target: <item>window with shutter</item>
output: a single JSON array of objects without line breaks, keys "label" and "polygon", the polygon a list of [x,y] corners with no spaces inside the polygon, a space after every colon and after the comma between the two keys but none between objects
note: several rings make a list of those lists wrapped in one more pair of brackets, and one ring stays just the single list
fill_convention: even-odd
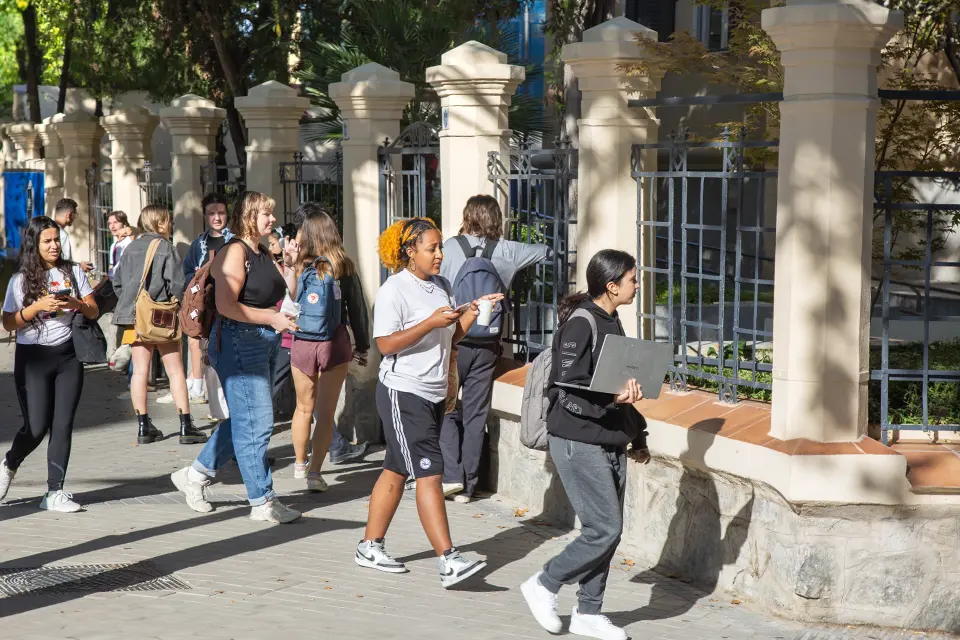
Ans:
[{"label": "window with shutter", "polygon": [[658,40],[662,42],[668,41],[675,28],[676,0],[626,0],[625,9],[625,17],[658,32]]}]

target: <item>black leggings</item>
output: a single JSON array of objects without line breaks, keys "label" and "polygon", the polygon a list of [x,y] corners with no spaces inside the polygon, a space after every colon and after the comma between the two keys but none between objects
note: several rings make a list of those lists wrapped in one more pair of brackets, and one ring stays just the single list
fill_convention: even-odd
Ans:
[{"label": "black leggings", "polygon": [[27,456],[39,446],[46,434],[50,433],[47,453],[48,463],[48,487],[50,491],[60,490],[63,486],[70,454],[74,419],[83,387],[84,370],[75,353],[71,339],[63,344],[52,346],[16,344],[14,382],[24,421],[23,427],[16,434],[6,458],[8,468],[16,470]]}]

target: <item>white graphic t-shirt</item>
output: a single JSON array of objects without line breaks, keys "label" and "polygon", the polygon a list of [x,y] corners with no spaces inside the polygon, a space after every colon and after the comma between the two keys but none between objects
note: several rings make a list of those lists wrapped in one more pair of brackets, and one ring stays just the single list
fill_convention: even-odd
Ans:
[{"label": "white graphic t-shirt", "polygon": [[[17,331],[17,344],[35,344],[54,346],[62,344],[72,337],[71,325],[76,311],[61,311],[53,313],[42,312],[31,322]],[[71,295],[82,299],[94,292],[80,266],[73,265],[73,275],[80,292],[74,291],[73,282],[57,268],[47,271],[47,292],[71,288]],[[3,305],[3,313],[15,313],[24,308],[23,275],[17,272],[9,281]]]}]

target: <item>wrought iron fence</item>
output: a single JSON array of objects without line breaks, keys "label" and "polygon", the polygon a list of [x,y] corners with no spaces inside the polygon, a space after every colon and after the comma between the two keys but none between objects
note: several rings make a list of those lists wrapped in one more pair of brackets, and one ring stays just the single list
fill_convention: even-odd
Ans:
[{"label": "wrought iron fence", "polygon": [[229,165],[217,164],[214,159],[207,164],[201,167],[201,182],[204,195],[215,193],[224,197],[231,203],[246,190],[246,180],[245,167],[241,165]]},{"label": "wrought iron fence", "polygon": [[[380,202],[381,232],[397,221],[413,217],[429,217],[440,226],[440,211],[439,140],[437,127],[427,122],[417,122],[409,125],[393,141],[386,139],[378,151],[380,166]],[[381,269],[381,280],[385,280],[388,275],[387,269]]]},{"label": "wrought iron fence", "polygon": [[297,208],[302,204],[308,202],[317,202],[333,212],[341,233],[343,228],[342,213],[343,181],[342,160],[342,150],[338,147],[332,159],[319,161],[304,161],[302,153],[295,153],[293,162],[279,162],[280,177],[283,194],[283,219],[285,223],[292,222]]},{"label": "wrought iron fence", "polygon": [[575,248],[571,242],[571,230],[576,224],[576,212],[571,188],[576,177],[575,162],[576,150],[566,141],[558,141],[553,149],[533,149],[525,145],[511,151],[508,157],[492,151],[488,157],[488,176],[493,185],[494,195],[506,200],[506,239],[520,242],[546,244],[550,249],[547,260],[517,274],[507,300],[511,311],[509,332],[505,331],[504,342],[515,345],[517,359],[530,360],[550,345],[557,323],[558,301],[574,287]]},{"label": "wrought iron fence", "polygon": [[[960,330],[960,262],[955,259],[946,242],[960,220],[960,172],[898,171],[879,171],[875,177],[875,239],[882,244],[882,278],[873,298],[879,305],[881,336],[871,342],[870,422],[879,421],[881,440],[886,443],[890,430],[960,430]],[[879,311],[874,303],[874,316]]]},{"label": "wrought iron fence", "polygon": [[172,177],[170,169],[155,167],[147,160],[143,168],[137,170],[137,177],[140,190],[140,202],[141,208],[150,205],[161,205],[173,211]]},{"label": "wrought iron fence", "polygon": [[95,164],[86,170],[86,180],[88,200],[88,209],[91,219],[91,224],[90,228],[93,236],[94,259],[95,266],[99,274],[108,274],[109,266],[109,252],[113,239],[112,235],[108,227],[108,218],[113,210],[112,177],[112,167],[99,167]]},{"label": "wrought iron fence", "polygon": [[[697,141],[685,130],[670,136],[667,142],[634,145],[634,174],[638,188],[638,278],[642,284],[638,305],[638,332],[641,337],[675,345],[674,363],[669,369],[669,383],[674,390],[686,390],[691,386],[716,390],[720,401],[733,403],[742,395],[768,400],[772,387],[772,312],[776,171],[766,168],[777,149],[777,142],[747,141],[742,134],[723,133],[716,141]],[[662,151],[668,154],[668,167],[651,171],[639,171],[641,156]]]}]

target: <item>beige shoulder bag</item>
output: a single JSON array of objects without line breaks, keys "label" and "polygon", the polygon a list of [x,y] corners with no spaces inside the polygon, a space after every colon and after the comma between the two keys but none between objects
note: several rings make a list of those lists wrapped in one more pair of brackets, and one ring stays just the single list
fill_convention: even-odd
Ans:
[{"label": "beige shoulder bag", "polygon": [[161,239],[154,239],[149,246],[135,304],[135,323],[136,341],[151,344],[180,341],[180,329],[178,319],[179,302],[174,296],[167,302],[156,302],[145,288],[146,281],[152,267]]}]

